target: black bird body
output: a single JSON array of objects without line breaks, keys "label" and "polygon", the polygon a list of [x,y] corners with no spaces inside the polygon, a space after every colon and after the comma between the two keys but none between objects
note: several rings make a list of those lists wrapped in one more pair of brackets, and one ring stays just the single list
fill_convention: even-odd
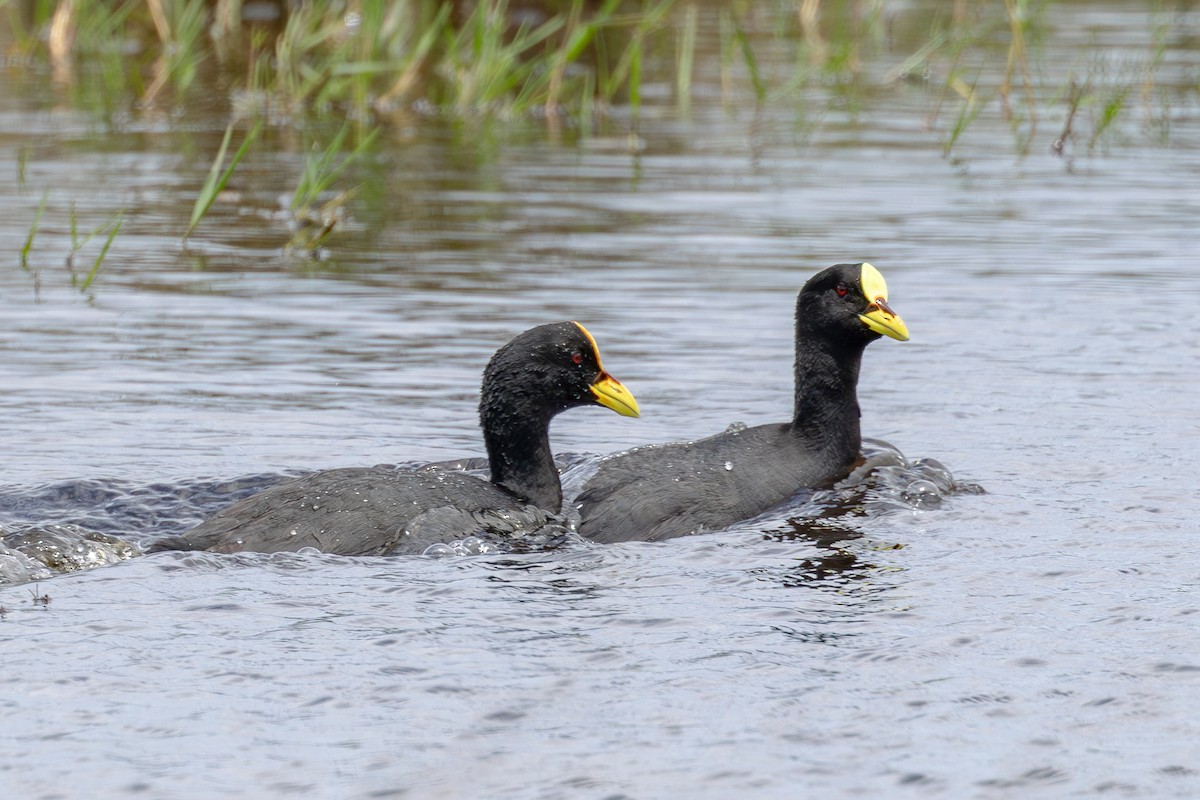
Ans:
[{"label": "black bird body", "polygon": [[863,349],[882,334],[905,341],[909,337],[903,323],[886,304],[886,283],[871,264],[833,266],[810,279],[798,295],[796,319],[795,399],[793,421],[729,431],[697,441],[643,447],[605,459],[583,488],[575,503],[580,515],[579,533],[599,542],[652,541],[724,528],[769,510],[801,492],[829,485],[846,475],[861,457],[860,415],[856,391]]},{"label": "black bird body", "polygon": [[149,550],[188,550],[276,552],[311,548],[344,555],[382,555],[403,552],[421,552],[430,545],[479,533],[505,534],[538,529],[561,510],[561,488],[549,445],[549,424],[556,414],[571,407],[598,404],[625,416],[638,416],[637,402],[622,385],[603,370],[595,341],[582,325],[571,322],[539,326],[522,334],[497,351],[485,369],[479,410],[491,473],[490,481],[436,468],[397,471],[384,468],[347,468],[318,472],[280,484],[233,505],[183,535],[159,540]]}]

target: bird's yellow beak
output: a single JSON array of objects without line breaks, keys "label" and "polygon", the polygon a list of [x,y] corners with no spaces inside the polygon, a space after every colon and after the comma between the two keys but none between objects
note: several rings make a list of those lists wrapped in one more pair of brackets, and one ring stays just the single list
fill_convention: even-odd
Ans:
[{"label": "bird's yellow beak", "polygon": [[867,310],[858,317],[871,330],[882,335],[901,341],[909,341],[909,333],[905,323],[887,304],[887,289],[886,282],[881,273],[871,264],[863,263],[861,267],[860,287],[869,304]]},{"label": "bird's yellow beak", "polygon": [[599,404],[610,409],[623,416],[632,417],[640,417],[640,412],[636,400],[630,392],[616,379],[603,370],[600,359],[599,349],[594,338],[586,328],[578,322],[574,322],[591,345],[596,362],[601,370],[599,378],[589,387],[593,396]]},{"label": "bird's yellow beak", "polygon": [[597,403],[614,411],[622,416],[631,417],[640,417],[640,412],[636,399],[619,381],[606,373],[602,372],[598,380],[589,387]]}]

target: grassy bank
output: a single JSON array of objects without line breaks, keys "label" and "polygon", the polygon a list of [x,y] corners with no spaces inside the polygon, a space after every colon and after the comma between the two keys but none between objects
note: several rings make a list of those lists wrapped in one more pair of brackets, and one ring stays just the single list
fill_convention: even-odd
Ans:
[{"label": "grassy bank", "polygon": [[[1145,10],[1144,47],[1112,58],[1103,40],[1069,46],[1079,57],[1067,68],[1049,56],[1067,32],[1072,0],[962,0],[896,5],[880,0],[476,0],[333,0],[329,2],[218,0],[0,0],[0,40],[7,74],[24,76],[34,95],[64,97],[116,129],[142,115],[185,125],[198,118],[226,129],[220,150],[200,157],[212,166],[181,234],[184,239],[201,227],[242,162],[262,146],[302,149],[306,160],[291,189],[292,249],[313,255],[339,223],[355,192],[349,177],[355,163],[368,163],[381,130],[415,130],[430,119],[451,120],[472,148],[511,119],[543,126],[552,137],[610,135],[637,152],[639,121],[646,105],[687,120],[701,104],[758,120],[765,109],[777,120],[793,113],[797,130],[817,127],[825,114],[868,119],[874,104],[901,102],[925,115],[924,132],[948,157],[960,153],[982,125],[993,143],[1008,129],[1014,155],[1040,148],[1067,157],[1091,154],[1139,134],[1159,145],[1169,142],[1174,108],[1196,102],[1200,81],[1180,81],[1180,64],[1170,65],[1171,48],[1186,48],[1176,31],[1177,14],[1164,5]],[[111,243],[121,226],[116,216],[79,240]],[[106,245],[81,284],[86,289],[101,273]],[[23,266],[38,235],[39,211],[20,257]]]},{"label": "grassy bank", "polygon": [[[333,112],[356,119],[382,119],[424,108],[462,115],[593,114],[596,104],[637,101],[647,38],[661,33],[677,0],[638,2],[577,0],[519,5],[502,0],[478,2],[435,2],[431,0],[348,0],[325,2],[243,4],[242,0],[128,0],[112,3],[93,0],[10,0],[2,3],[18,52],[47,61],[59,82],[93,81],[107,109],[160,107],[185,102],[197,91],[222,94],[236,108],[289,117]],[[79,67],[84,60],[91,65],[84,76]]]},{"label": "grassy bank", "polygon": [[1157,78],[1174,20],[1169,8],[1147,9],[1148,44],[1143,58],[1115,69],[1103,62],[1104,43],[1096,42],[1096,60],[1065,73],[1040,69],[1039,56],[1056,36],[1045,22],[1053,0],[959,0],[896,10],[883,0],[706,0],[334,0],[326,3],[291,0],[0,0],[0,18],[10,31],[11,53],[47,66],[55,79],[108,119],[122,112],[224,105],[249,126],[253,117],[277,123],[316,116],[372,124],[405,123],[423,115],[500,119],[533,118],[586,133],[614,107],[636,120],[651,82],[655,100],[688,114],[699,81],[717,79],[723,105],[795,104],[812,87],[829,88],[851,103],[899,81],[920,81],[936,99],[931,119],[949,153],[985,109],[995,109],[1012,124],[1019,150],[1045,132],[1044,119],[1070,117],[1062,133],[1095,144],[1131,103],[1164,105]]}]

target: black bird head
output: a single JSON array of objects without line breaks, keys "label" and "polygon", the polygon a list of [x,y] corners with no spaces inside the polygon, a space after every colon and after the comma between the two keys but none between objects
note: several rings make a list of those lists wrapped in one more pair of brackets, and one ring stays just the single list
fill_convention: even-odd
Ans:
[{"label": "black bird head", "polygon": [[623,416],[639,417],[638,405],[630,392],[603,370],[596,341],[584,327],[572,321],[538,326],[519,335],[495,353],[484,372],[480,404],[480,417],[491,470],[491,481],[514,495],[536,505],[557,512],[561,503],[561,487],[548,440],[551,419],[560,412],[579,405],[602,405]]},{"label": "black bird head", "polygon": [[639,411],[635,398],[621,383],[603,370],[596,341],[583,326],[574,321],[538,326],[517,336],[495,354],[484,371],[481,401],[481,415],[491,408],[508,407],[532,419],[546,419],[568,408],[592,404],[602,405],[623,416],[638,417]]},{"label": "black bird head", "polygon": [[905,322],[888,306],[886,281],[873,265],[864,262],[860,264],[839,264],[823,270],[807,281],[799,295],[797,306],[797,331],[860,347],[883,336],[907,342],[909,335]]}]

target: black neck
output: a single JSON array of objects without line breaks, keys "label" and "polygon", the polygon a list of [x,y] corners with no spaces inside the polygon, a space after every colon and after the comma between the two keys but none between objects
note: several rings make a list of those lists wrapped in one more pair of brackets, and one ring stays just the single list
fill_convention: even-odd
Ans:
[{"label": "black neck", "polygon": [[521,499],[542,508],[557,513],[560,509],[562,501],[561,485],[550,448],[549,437],[550,415],[524,415],[505,410],[483,408],[480,413],[491,473],[491,481]]},{"label": "black neck", "polygon": [[795,371],[795,393],[793,433],[805,441],[806,447],[825,452],[835,460],[848,463],[856,458],[861,448],[860,413],[856,390],[864,343],[835,343],[818,337],[803,337],[802,333],[797,343]]}]

